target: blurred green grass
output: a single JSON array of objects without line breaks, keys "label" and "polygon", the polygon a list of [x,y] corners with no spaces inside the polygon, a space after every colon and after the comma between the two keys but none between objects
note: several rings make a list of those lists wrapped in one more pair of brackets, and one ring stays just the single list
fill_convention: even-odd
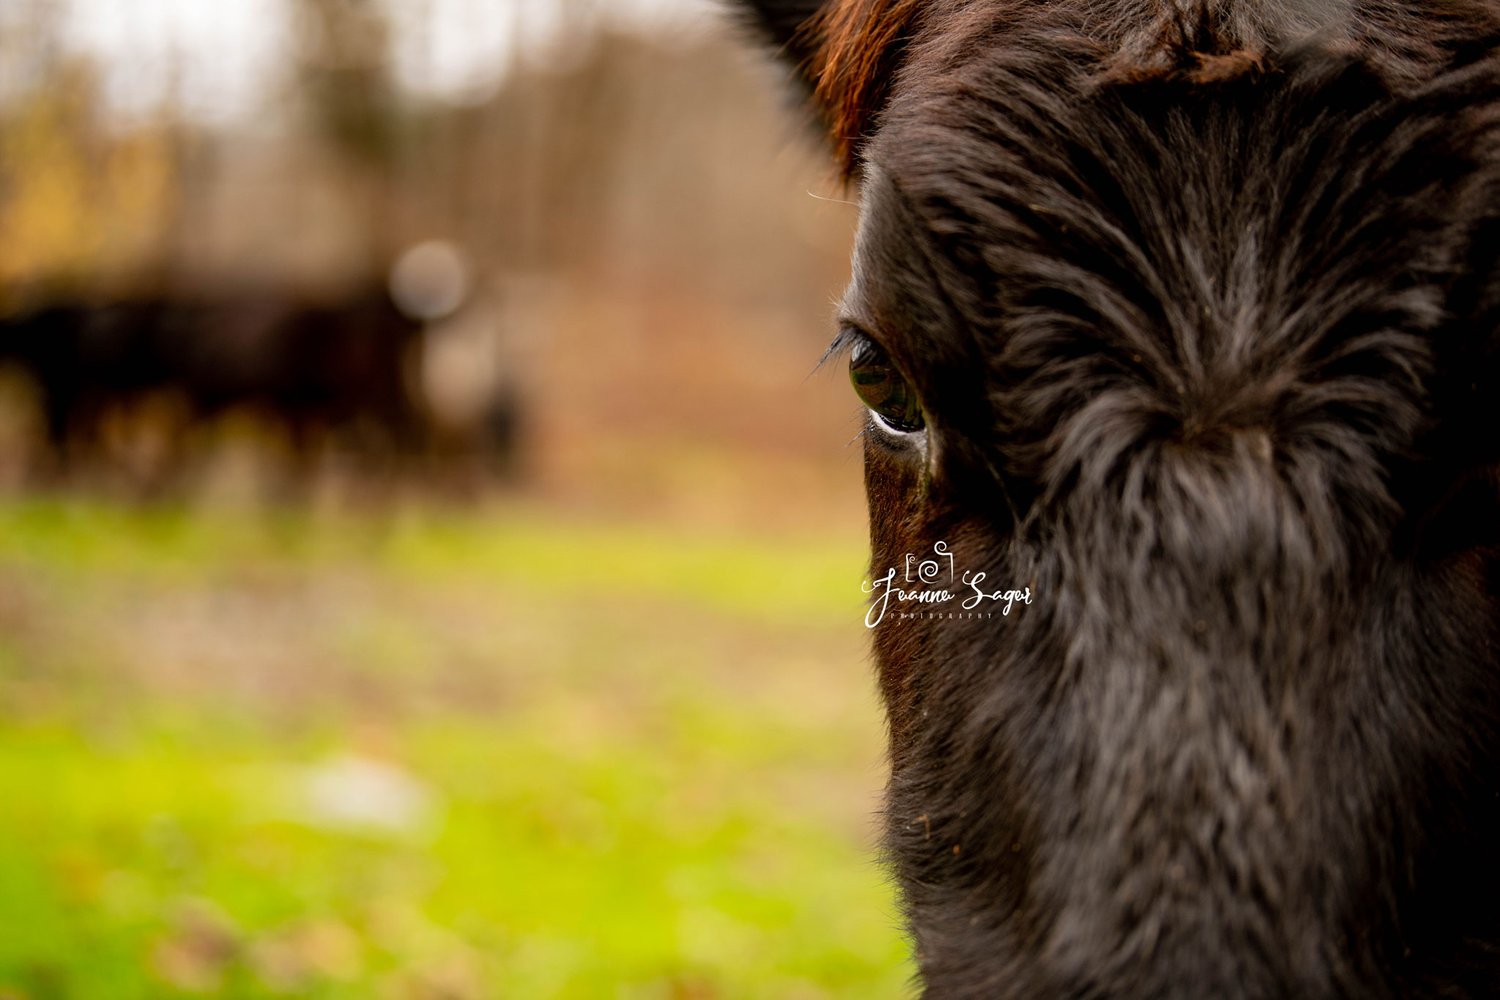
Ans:
[{"label": "blurred green grass", "polygon": [[68,500],[0,501],[0,713],[0,997],[893,997],[905,995],[910,970],[887,877],[875,860],[873,815],[882,774],[880,720],[862,646],[859,536],[769,540],[587,521],[513,504],[481,512],[423,508],[352,518],[118,507]]}]

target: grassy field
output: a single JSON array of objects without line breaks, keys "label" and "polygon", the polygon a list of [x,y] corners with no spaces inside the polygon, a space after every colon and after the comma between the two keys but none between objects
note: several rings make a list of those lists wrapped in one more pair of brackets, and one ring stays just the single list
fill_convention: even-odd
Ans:
[{"label": "grassy field", "polygon": [[128,509],[61,500],[0,501],[0,997],[560,997],[763,998],[904,996],[910,971],[886,876],[875,861],[873,815],[882,774],[880,717],[862,649],[859,536],[771,541],[574,521],[523,506],[460,513],[433,509],[341,520],[294,515]]}]

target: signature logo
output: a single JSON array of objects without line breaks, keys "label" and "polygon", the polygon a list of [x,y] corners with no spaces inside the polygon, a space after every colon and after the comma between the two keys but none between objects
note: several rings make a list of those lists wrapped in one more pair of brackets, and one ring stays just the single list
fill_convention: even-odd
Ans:
[{"label": "signature logo", "polygon": [[899,578],[897,567],[891,567],[880,578],[864,581],[862,592],[873,596],[865,618],[866,628],[875,628],[884,618],[894,602],[901,617],[922,615],[925,611],[900,611],[903,604],[918,604],[931,616],[935,607],[959,600],[959,608],[976,616],[988,617],[994,612],[982,610],[986,602],[993,602],[1002,616],[1008,616],[1015,603],[1032,604],[1032,594],[1029,586],[1020,590],[1003,588],[990,590],[985,587],[986,572],[958,571],[954,556],[946,541],[934,542],[930,556],[922,557],[909,553],[905,555]]}]

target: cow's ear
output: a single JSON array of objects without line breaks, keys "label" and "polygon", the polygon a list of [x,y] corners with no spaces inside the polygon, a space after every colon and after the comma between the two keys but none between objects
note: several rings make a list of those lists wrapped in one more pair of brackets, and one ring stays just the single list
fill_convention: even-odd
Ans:
[{"label": "cow's ear", "polygon": [[816,88],[818,72],[815,62],[820,45],[818,24],[825,4],[824,0],[733,0],[745,20],[771,45],[777,55],[795,74],[800,83],[810,96]]},{"label": "cow's ear", "polygon": [[846,178],[857,174],[861,147],[873,132],[910,40],[914,37],[929,0],[733,0],[793,68],[820,117]]}]

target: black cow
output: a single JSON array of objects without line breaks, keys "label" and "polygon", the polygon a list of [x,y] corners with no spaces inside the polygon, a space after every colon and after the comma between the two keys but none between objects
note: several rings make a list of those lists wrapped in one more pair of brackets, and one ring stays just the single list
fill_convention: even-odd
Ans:
[{"label": "black cow", "polygon": [[165,392],[185,405],[191,420],[211,420],[236,407],[253,411],[281,423],[299,452],[325,436],[341,434],[365,455],[410,453],[423,443],[425,420],[408,378],[424,325],[402,313],[379,286],[330,303],[311,303],[275,293],[210,296],[143,297],[103,303],[64,302],[44,306],[0,322],[0,362],[17,366],[30,375],[38,390],[50,444],[59,456],[94,451],[106,413]]},{"label": "black cow", "polygon": [[1500,6],[1463,0],[752,0],[743,4],[798,71],[863,202],[852,283],[842,305],[840,338],[869,417],[864,444],[873,551],[875,653],[891,726],[887,835],[928,996],[1033,998],[1500,997],[1500,635],[1497,625],[1496,344],[1500,310]]}]

